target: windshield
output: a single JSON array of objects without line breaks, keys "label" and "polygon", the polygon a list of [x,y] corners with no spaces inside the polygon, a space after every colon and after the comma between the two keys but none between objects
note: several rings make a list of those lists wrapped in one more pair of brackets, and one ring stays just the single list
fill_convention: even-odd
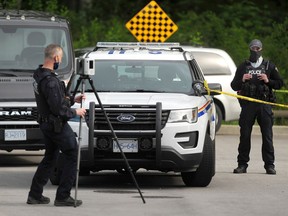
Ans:
[{"label": "windshield", "polygon": [[7,26],[3,25],[5,26],[0,26],[0,45],[2,52],[0,52],[0,76],[4,74],[14,76],[20,75],[24,70],[27,75],[27,71],[33,71],[37,68],[39,64],[43,64],[44,56],[44,50],[47,45],[54,43],[61,45],[63,48],[64,53],[62,61],[57,72],[61,73],[61,70],[69,71],[72,66],[72,62],[69,62],[68,59],[71,59],[71,49],[69,41],[69,35],[64,28],[52,27],[54,28],[44,27],[18,26]]},{"label": "windshield", "polygon": [[[120,60],[117,61],[113,60],[107,60],[103,61],[97,60],[95,63],[95,73],[92,77],[95,87],[98,91],[137,92],[163,92],[186,93],[191,93],[192,84],[192,79],[188,63],[184,61],[152,61]],[[89,91],[89,86],[87,86],[87,87]]]}]

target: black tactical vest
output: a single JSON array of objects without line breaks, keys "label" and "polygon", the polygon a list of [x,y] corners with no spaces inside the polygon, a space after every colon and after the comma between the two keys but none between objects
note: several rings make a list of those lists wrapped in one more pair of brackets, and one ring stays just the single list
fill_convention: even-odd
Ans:
[{"label": "black tactical vest", "polygon": [[51,76],[46,76],[38,82],[34,81],[33,85],[34,89],[34,92],[37,105],[38,113],[38,115],[44,118],[48,118],[48,117],[50,113],[49,106],[41,89],[41,84],[45,79],[49,79],[50,77]]},{"label": "black tactical vest", "polygon": [[247,81],[242,85],[241,94],[241,95],[261,100],[267,101],[271,101],[271,95],[272,93],[268,86],[264,83],[264,81],[258,79],[258,75],[261,74],[266,73],[266,71],[268,67],[269,61],[263,61],[261,65],[259,67],[255,68],[253,66],[252,67],[250,62],[246,62],[246,73],[250,74],[252,75],[252,79],[248,81]]}]

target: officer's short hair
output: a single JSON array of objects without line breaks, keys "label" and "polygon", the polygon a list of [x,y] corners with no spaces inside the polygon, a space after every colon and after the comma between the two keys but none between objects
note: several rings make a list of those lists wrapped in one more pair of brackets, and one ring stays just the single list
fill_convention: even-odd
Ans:
[{"label": "officer's short hair", "polygon": [[51,44],[46,47],[44,53],[45,51],[45,58],[48,58],[53,59],[55,55],[59,55],[62,52],[63,53],[62,47],[60,45],[56,44]]}]

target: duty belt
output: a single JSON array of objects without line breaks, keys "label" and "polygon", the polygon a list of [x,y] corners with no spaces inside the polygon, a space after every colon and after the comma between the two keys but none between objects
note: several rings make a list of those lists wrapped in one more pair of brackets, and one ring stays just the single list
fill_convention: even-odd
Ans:
[{"label": "duty belt", "polygon": [[40,123],[46,122],[47,124],[49,122],[49,118],[46,116],[42,116],[38,115],[37,122]]}]

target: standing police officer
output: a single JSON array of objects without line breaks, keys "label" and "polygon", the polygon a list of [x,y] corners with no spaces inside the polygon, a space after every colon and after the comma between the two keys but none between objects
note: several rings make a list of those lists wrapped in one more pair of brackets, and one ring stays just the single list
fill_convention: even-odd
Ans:
[{"label": "standing police officer", "polygon": [[[250,51],[250,58],[244,62],[238,67],[231,85],[232,89],[236,91],[241,95],[269,102],[275,102],[275,96],[272,89],[279,89],[283,86],[283,82],[275,65],[269,61],[263,59],[261,54],[262,48],[262,44],[260,40],[254,38],[249,45]],[[267,174],[276,174],[274,163],[275,157],[274,158],[273,135],[272,127],[273,125],[273,117],[272,106],[267,104],[247,101],[239,99],[241,110],[239,122],[240,130],[240,141],[238,149],[238,158],[237,156],[238,167],[234,169],[234,173],[247,173],[248,161],[250,160],[249,155],[251,147],[251,132],[256,119],[260,127],[262,135],[262,157]]]},{"label": "standing police officer", "polygon": [[[77,143],[75,135],[71,128],[67,123],[68,119],[75,117],[76,115],[84,117],[86,110],[83,108],[73,109],[69,107],[75,102],[80,103],[82,99],[86,99],[84,95],[80,95],[74,98],[67,95],[65,84],[58,79],[55,71],[61,62],[63,54],[62,48],[58,45],[54,44],[49,44],[45,50],[45,55],[44,64],[39,66],[32,77],[35,79],[34,85],[34,89],[37,105],[39,115],[38,120],[42,132],[44,136],[45,148],[45,153],[44,157],[40,163],[34,176],[32,182],[27,201],[27,204],[47,204],[51,201],[49,198],[42,195],[44,187],[48,181],[51,172],[53,168],[53,162],[58,156],[60,149],[63,156],[63,171],[60,180],[59,186],[57,190],[54,206],[74,206],[74,199],[69,195],[76,177],[77,161]],[[78,206],[82,204],[82,200],[77,200],[76,205]]]}]

